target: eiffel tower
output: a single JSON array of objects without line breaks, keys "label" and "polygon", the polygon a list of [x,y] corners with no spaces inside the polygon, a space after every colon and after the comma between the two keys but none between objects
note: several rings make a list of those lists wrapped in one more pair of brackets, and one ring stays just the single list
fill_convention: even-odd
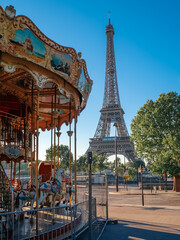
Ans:
[{"label": "eiffel tower", "polygon": [[[115,58],[113,38],[114,34],[114,29],[110,21],[110,15],[109,18],[109,23],[106,27],[105,31],[107,38],[106,61],[105,89],[104,93],[103,106],[100,111],[101,113],[99,121],[94,137],[90,139],[90,145],[88,151],[96,152],[99,154],[105,154],[108,156],[115,155],[115,140],[116,142],[116,148],[117,154],[121,154],[125,156],[128,160],[132,161],[135,159],[134,152],[134,145],[130,140],[129,136],[123,116],[124,112],[121,106],[120,101],[118,89],[117,79]],[[116,128],[117,136],[111,136],[111,127],[114,125]]]}]

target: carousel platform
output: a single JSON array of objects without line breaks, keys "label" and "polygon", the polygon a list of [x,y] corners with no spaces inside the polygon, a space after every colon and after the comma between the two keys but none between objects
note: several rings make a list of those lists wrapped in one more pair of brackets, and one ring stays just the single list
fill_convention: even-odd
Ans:
[{"label": "carousel platform", "polygon": [[[0,228],[0,239],[13,239],[17,240],[24,239],[28,240],[43,239],[43,240],[56,238],[60,239],[64,239],[70,236],[74,233],[74,227],[76,227],[76,231],[82,228],[84,223],[83,218],[83,213],[80,212],[76,214],[76,217],[72,217],[71,211],[64,212],[67,210],[65,208],[55,209],[54,214],[52,209],[43,208],[38,213],[38,220],[36,222],[37,212],[33,212],[31,215],[29,211],[23,211],[22,213],[13,215],[14,221],[12,219],[9,215],[1,217]],[[38,225],[38,231],[37,228],[37,223]]]}]

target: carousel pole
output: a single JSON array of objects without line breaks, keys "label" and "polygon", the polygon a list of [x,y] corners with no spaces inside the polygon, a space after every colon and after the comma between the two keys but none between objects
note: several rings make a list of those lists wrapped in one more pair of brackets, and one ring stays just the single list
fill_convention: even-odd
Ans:
[{"label": "carousel pole", "polygon": [[28,132],[29,132],[28,129],[28,114],[27,105],[25,101],[25,111],[24,126],[24,141],[25,155],[25,162],[27,162],[28,150],[28,141],[29,143]]},{"label": "carousel pole", "polygon": [[[34,122],[34,135],[33,140],[34,138],[33,143],[34,147],[33,160],[35,164],[35,158],[36,158],[35,154],[36,150],[36,140],[35,127],[35,120]],[[36,179],[36,173],[34,178]],[[34,167],[34,171],[35,169],[37,167]]]},{"label": "carousel pole", "polygon": [[12,170],[13,166],[12,165],[13,165],[13,161],[11,160],[11,178],[10,179],[12,184]]},{"label": "carousel pole", "polygon": [[39,148],[38,150],[39,144],[39,91],[38,89],[37,100],[37,111],[36,126],[36,207],[38,207],[38,152]]},{"label": "carousel pole", "polygon": [[71,188],[72,183],[71,180],[72,180],[71,177],[71,139],[73,132],[72,130],[71,132],[71,99],[70,101],[69,116],[69,131],[67,131],[67,133],[69,137],[69,203],[71,206],[71,193],[72,195]]},{"label": "carousel pole", "polygon": [[75,187],[75,205],[77,202],[77,154],[76,149],[77,151],[76,146],[77,148],[76,143],[76,139],[77,141],[76,136],[76,130],[77,120],[77,116],[75,116],[74,123],[74,162],[75,160],[74,164],[75,164],[74,170],[75,174],[74,179],[75,183],[74,181]]},{"label": "carousel pole", "polygon": [[[38,189],[39,191],[38,187],[39,189],[38,176],[38,155],[39,151],[38,153],[39,148],[38,150],[39,146],[39,91],[38,89],[37,98],[37,110],[36,125],[36,208],[38,208],[38,203],[39,193]],[[38,212],[36,212],[36,234],[38,234]]]},{"label": "carousel pole", "polygon": [[15,182],[16,169],[16,162],[14,162],[14,167],[13,178]]},{"label": "carousel pole", "polygon": [[55,178],[55,167],[56,165],[55,166],[56,162],[55,160],[56,156],[56,121],[55,117],[56,111],[56,85],[55,88],[55,96],[54,111],[54,180]]},{"label": "carousel pole", "polygon": [[[54,165],[53,163],[54,167],[54,175],[53,173],[54,181],[55,181],[56,172],[55,169],[56,164],[55,160],[56,156],[56,121],[55,117],[56,111],[56,85],[55,88],[55,96],[54,107],[54,111],[51,113],[55,113],[51,116],[55,118],[53,120],[54,124]],[[53,209],[52,220],[53,225],[55,221],[55,209]],[[53,207],[55,207],[55,203],[56,195],[53,195],[53,203],[52,201]]]},{"label": "carousel pole", "polygon": [[20,160],[19,163],[19,185],[21,185],[20,182],[21,184],[20,179]]},{"label": "carousel pole", "polygon": [[9,163],[7,161],[7,176],[9,179]]},{"label": "carousel pole", "polygon": [[24,144],[25,154],[25,158],[24,159],[26,163],[27,158],[26,145],[26,119],[27,121],[26,116],[27,112],[26,103],[24,102],[25,113],[24,122]]},{"label": "carousel pole", "polygon": [[55,162],[56,158],[56,127],[54,127],[54,180],[55,178],[55,172],[56,160]]},{"label": "carousel pole", "polygon": [[58,170],[60,165],[59,162],[59,139],[60,135],[59,130],[57,134],[58,138]]},{"label": "carousel pole", "polygon": [[[58,115],[58,124],[57,131],[59,132],[56,132],[58,139],[58,170],[60,166],[59,150],[59,139],[61,135],[60,128],[60,118]],[[58,98],[58,104],[60,104],[60,98]]]},{"label": "carousel pole", "polygon": [[72,195],[71,190],[71,184],[72,186],[71,177],[71,139],[73,132],[72,130],[71,132],[71,123],[69,126],[69,131],[67,131],[67,133],[69,137],[69,203],[71,206],[71,193]]},{"label": "carousel pole", "polygon": [[57,163],[58,166],[58,170],[60,166],[59,150],[59,139],[62,133],[60,131],[60,120],[58,116],[58,125],[57,129],[58,133],[57,131],[56,134],[58,138],[58,165]]},{"label": "carousel pole", "polygon": [[32,175],[32,166],[34,158],[33,153],[33,141],[34,143],[33,139],[34,140],[33,136],[34,128],[34,102],[33,104],[34,100],[33,102],[34,98],[34,90],[33,79],[32,81],[32,85],[31,100],[32,100],[31,105],[32,112],[31,113],[31,161],[30,174],[30,178],[31,186],[33,182]]},{"label": "carousel pole", "polygon": [[67,133],[69,137],[69,182],[71,186],[71,139],[73,132],[72,130],[71,132],[71,123],[69,126],[69,131],[67,131]]},{"label": "carousel pole", "polygon": [[52,176],[52,171],[53,167],[52,169],[53,161],[53,97],[52,95],[51,108],[51,178]]},{"label": "carousel pole", "polygon": [[62,133],[58,131],[56,134],[57,134],[58,140],[58,170],[60,166],[60,154],[59,154],[60,140],[59,139]]}]

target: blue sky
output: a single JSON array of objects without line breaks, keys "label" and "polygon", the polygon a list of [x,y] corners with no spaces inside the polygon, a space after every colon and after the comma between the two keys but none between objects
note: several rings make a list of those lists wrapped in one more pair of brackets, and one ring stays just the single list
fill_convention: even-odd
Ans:
[{"label": "blue sky", "polygon": [[[105,78],[106,42],[105,28],[108,23],[108,11],[111,11],[111,22],[115,31],[114,40],[116,64],[118,83],[121,105],[125,112],[124,118],[130,134],[130,125],[132,120],[141,106],[149,99],[157,99],[159,94],[163,92],[167,93],[171,90],[180,93],[180,13],[179,15],[180,4],[180,0],[113,0],[109,1],[59,0],[54,0],[50,1],[42,0],[33,0],[29,1],[21,0],[3,0],[0,4],[4,9],[6,5],[13,5],[17,11],[17,15],[26,15],[37,25],[44,34],[61,45],[72,47],[78,52],[82,52],[82,56],[86,61],[89,75],[94,82],[92,91],[86,108],[79,117],[77,129],[78,134],[77,151],[78,156],[83,154],[89,146],[89,138],[93,137],[97,126],[100,115],[99,111],[102,107],[104,90]],[[50,142],[49,133],[41,134],[40,144],[41,148],[40,159],[44,159],[45,149],[50,146]],[[61,143],[68,145],[67,128],[65,125],[62,129],[62,138]]]}]

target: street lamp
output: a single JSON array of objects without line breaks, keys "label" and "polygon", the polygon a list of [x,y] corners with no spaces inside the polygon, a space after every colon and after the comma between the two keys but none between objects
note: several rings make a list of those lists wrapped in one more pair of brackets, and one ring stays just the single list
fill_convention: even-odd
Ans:
[{"label": "street lamp", "polygon": [[117,141],[116,137],[117,127],[118,126],[116,122],[115,122],[113,126],[115,127],[115,156],[116,170],[115,168],[116,172],[115,174],[116,176],[116,192],[118,192],[118,170],[117,155]]}]

